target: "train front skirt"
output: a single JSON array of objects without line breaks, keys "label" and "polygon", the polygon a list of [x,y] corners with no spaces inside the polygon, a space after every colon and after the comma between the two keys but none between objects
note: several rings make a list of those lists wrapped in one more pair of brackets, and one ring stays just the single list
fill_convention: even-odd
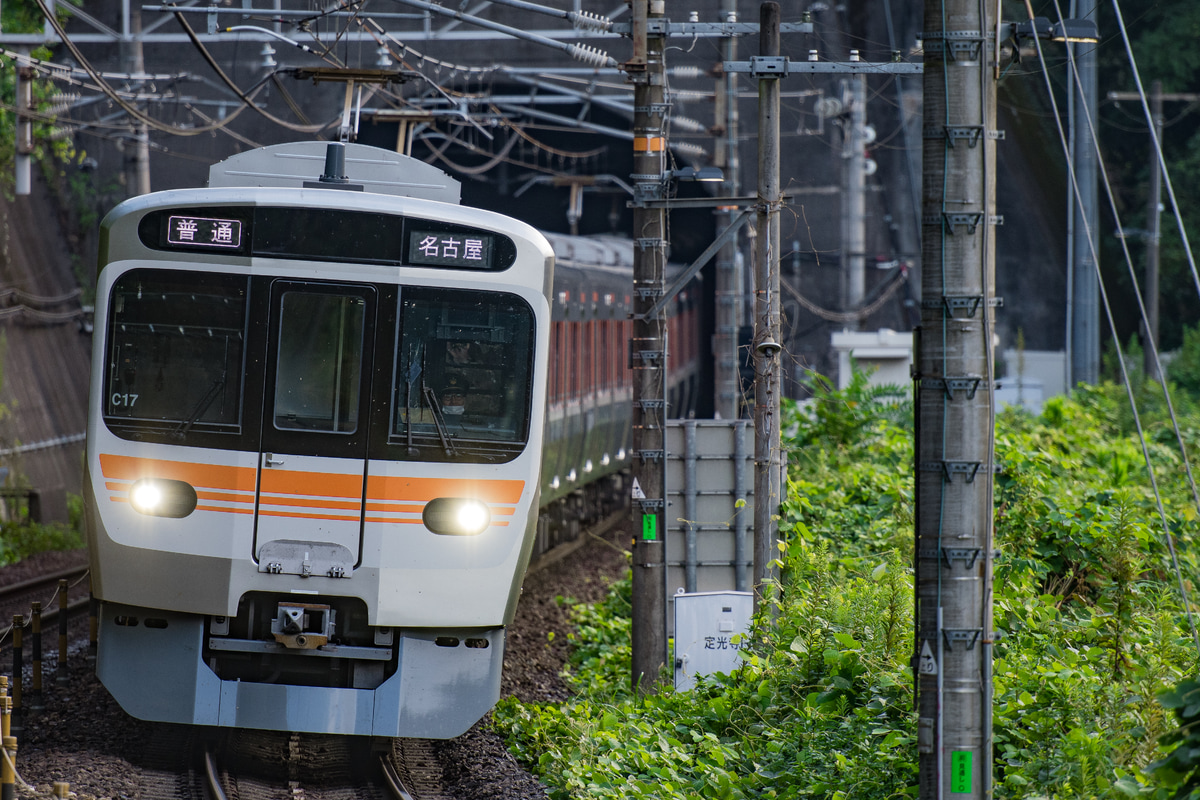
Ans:
[{"label": "train front skirt", "polygon": [[463,734],[493,706],[499,697],[505,637],[504,628],[469,632],[472,641],[487,639],[487,646],[463,647],[466,637],[449,637],[445,631],[398,630],[394,647],[398,663],[395,672],[375,689],[336,688],[221,680],[204,661],[206,617],[104,603],[101,610],[98,667],[100,681],[128,713],[143,720],[211,726],[390,737],[451,738]]}]

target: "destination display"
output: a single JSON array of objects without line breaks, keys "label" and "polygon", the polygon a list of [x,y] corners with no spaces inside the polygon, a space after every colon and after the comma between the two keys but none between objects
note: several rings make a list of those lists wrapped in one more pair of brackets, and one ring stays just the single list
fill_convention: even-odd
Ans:
[{"label": "destination display", "polygon": [[511,238],[503,234],[433,219],[413,219],[379,212],[300,206],[214,206],[199,208],[179,208],[148,213],[139,224],[139,236],[143,244],[158,250],[205,251],[230,255],[320,261],[495,271],[507,270],[516,260],[516,247]]},{"label": "destination display", "polygon": [[447,266],[487,269],[490,265],[494,237],[490,234],[478,233],[464,234],[430,231],[415,229],[410,233],[408,262],[414,265]]}]

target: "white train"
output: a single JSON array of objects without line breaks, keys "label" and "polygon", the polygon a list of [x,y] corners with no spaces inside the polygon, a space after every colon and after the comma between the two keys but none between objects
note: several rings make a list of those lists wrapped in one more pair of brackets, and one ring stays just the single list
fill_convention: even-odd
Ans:
[{"label": "white train", "polygon": [[[505,637],[535,540],[548,547],[584,503],[612,495],[627,461],[630,382],[626,363],[631,285],[628,264],[580,243],[555,282],[555,253],[544,235],[515,219],[458,205],[458,183],[431,166],[375,147],[311,142],[260,148],[213,166],[208,188],[160,192],[122,202],[102,223],[86,468],[87,525],[94,593],[101,603],[97,675],[120,704],[135,717],[173,723],[394,737],[448,738],[468,730],[498,699]],[[560,512],[543,515],[539,537],[539,507],[554,499]],[[694,371],[678,369],[679,385],[694,385]],[[691,321],[693,301],[682,298],[676,308]]]}]

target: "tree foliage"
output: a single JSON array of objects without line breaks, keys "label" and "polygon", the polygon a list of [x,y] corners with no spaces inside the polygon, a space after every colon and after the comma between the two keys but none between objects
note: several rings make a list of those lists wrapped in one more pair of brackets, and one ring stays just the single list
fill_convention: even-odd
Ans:
[{"label": "tree foliage", "polygon": [[[76,152],[70,138],[59,135],[53,122],[54,98],[61,94],[57,85],[36,73],[32,85],[32,105],[39,117],[33,124],[33,159],[44,166],[54,163],[65,163],[82,158],[82,154]],[[0,58],[0,127],[0,190],[7,196],[12,196],[14,180],[16,137],[16,115],[11,109],[18,107],[16,61]],[[0,30],[11,33],[38,32],[42,30],[42,16],[37,4],[26,0],[5,0],[0,6]],[[31,59],[48,60],[53,54],[46,47],[36,47],[28,54]],[[69,12],[60,5],[58,11],[60,18],[65,20]],[[77,5],[81,0],[69,0]]]}]

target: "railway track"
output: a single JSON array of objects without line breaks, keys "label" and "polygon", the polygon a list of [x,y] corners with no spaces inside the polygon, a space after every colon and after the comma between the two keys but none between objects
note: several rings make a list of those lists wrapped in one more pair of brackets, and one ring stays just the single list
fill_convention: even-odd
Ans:
[{"label": "railway track", "polygon": [[0,622],[12,619],[13,614],[24,614],[27,618],[33,602],[41,603],[43,628],[56,620],[59,612],[58,592],[61,580],[68,581],[68,615],[87,609],[90,601],[90,595],[86,580],[88,569],[84,566],[61,570],[0,587]]},{"label": "railway track", "polygon": [[[441,768],[431,742],[424,740],[373,740],[356,737],[295,734],[259,731],[236,731],[223,735],[219,741],[207,742],[196,759],[205,800],[391,800],[452,800],[443,794]],[[191,798],[191,771],[181,770],[175,783]]]}]

